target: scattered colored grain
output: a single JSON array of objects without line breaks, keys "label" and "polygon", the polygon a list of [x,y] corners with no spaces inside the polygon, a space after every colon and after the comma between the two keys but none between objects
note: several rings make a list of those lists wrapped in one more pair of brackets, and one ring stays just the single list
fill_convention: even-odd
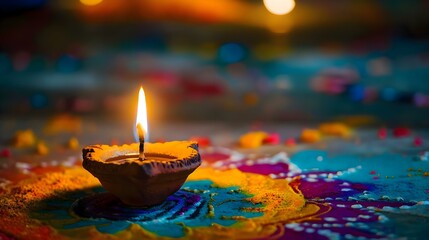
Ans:
[{"label": "scattered colored grain", "polygon": [[415,137],[413,141],[414,145],[417,146],[422,146],[423,142],[422,138],[420,137]]},{"label": "scattered colored grain", "polygon": [[70,133],[77,133],[81,131],[82,125],[81,119],[78,117],[73,116],[68,114],[63,114],[56,116],[49,120],[46,124],[44,131],[45,134],[57,134],[65,132]]},{"label": "scattered colored grain", "polygon": [[387,129],[385,128],[380,128],[377,133],[378,138],[381,139],[385,139],[387,136]]},{"label": "scattered colored grain", "polygon": [[13,146],[21,148],[29,147],[33,146],[36,142],[36,138],[35,135],[32,130],[28,129],[26,130],[20,130],[15,133],[13,140]]},{"label": "scattered colored grain", "polygon": [[326,123],[322,124],[319,126],[319,130],[322,134],[334,136],[345,137],[349,137],[351,134],[351,130],[349,127],[342,123],[336,122],[332,122],[334,123]]},{"label": "scattered colored grain", "polygon": [[287,140],[286,138],[285,145],[288,146],[295,146],[296,144],[296,140],[293,138],[288,138]]},{"label": "scattered colored grain", "polygon": [[246,106],[254,106],[258,104],[259,100],[259,96],[255,93],[249,92],[251,93],[246,93],[243,97],[243,102],[244,102]]},{"label": "scattered colored grain", "polygon": [[209,137],[201,136],[194,136],[190,138],[190,141],[194,141],[198,142],[199,146],[202,147],[206,147],[211,145],[211,141]]},{"label": "scattered colored grain", "polygon": [[79,143],[78,139],[74,137],[73,137],[69,139],[68,144],[67,144],[69,148],[74,150],[79,149],[80,144]]},{"label": "scattered colored grain", "polygon": [[263,141],[264,144],[271,144],[276,145],[274,144],[279,144],[281,140],[280,134],[278,133],[272,133],[268,135]]},{"label": "scattered colored grain", "polygon": [[49,150],[45,143],[42,141],[41,141],[37,143],[36,149],[36,153],[40,155],[47,155],[49,152]]},{"label": "scattered colored grain", "polygon": [[411,133],[410,129],[408,128],[402,127],[398,127],[394,129],[393,130],[393,135],[396,137],[406,137],[410,135]]},{"label": "scattered colored grain", "polygon": [[7,158],[11,157],[11,155],[12,155],[10,150],[7,148],[5,148],[1,150],[0,153],[0,157]]},{"label": "scattered colored grain", "polygon": [[269,135],[265,132],[261,131],[256,131],[258,132],[250,132],[245,134],[240,137],[239,142],[240,146],[243,148],[253,148],[260,147],[263,143],[264,139]]},{"label": "scattered colored grain", "polygon": [[308,143],[314,143],[320,141],[321,138],[320,133],[318,130],[314,129],[304,129],[301,134],[300,140],[303,142]]}]

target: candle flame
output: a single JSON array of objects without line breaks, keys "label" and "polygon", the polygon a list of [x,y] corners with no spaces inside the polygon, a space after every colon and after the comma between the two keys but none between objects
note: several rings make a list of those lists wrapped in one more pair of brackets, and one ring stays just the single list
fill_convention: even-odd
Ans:
[{"label": "candle flame", "polygon": [[145,94],[143,88],[141,87],[139,92],[138,103],[137,111],[136,124],[138,130],[139,128],[139,124],[143,131],[138,131],[139,139],[145,139],[143,138],[147,137],[148,131],[147,114],[146,103]]}]

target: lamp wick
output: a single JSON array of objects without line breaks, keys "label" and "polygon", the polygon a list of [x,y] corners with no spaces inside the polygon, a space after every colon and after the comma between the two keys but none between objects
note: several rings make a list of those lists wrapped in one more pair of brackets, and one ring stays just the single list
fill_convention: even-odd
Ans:
[{"label": "lamp wick", "polygon": [[144,150],[144,143],[145,141],[144,136],[144,132],[142,127],[140,123],[138,123],[137,126],[137,130],[139,138],[139,143],[140,141],[139,148],[139,160],[143,160],[145,159]]}]

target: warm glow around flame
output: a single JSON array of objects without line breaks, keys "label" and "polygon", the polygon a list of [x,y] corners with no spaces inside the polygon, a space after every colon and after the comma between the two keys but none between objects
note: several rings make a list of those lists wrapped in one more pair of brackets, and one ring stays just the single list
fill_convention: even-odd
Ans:
[{"label": "warm glow around flame", "polygon": [[143,88],[141,87],[139,92],[138,103],[137,112],[136,125],[136,127],[139,123],[143,129],[144,136],[139,136],[139,138],[146,137],[147,137],[148,131],[147,114],[146,103],[145,94]]},{"label": "warm glow around flame", "polygon": [[102,0],[80,0],[81,3],[88,6],[93,6],[98,4],[102,2]]}]

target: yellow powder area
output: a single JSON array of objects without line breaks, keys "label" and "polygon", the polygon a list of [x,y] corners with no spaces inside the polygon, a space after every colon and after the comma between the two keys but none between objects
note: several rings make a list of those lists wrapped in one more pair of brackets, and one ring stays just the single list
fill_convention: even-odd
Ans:
[{"label": "yellow powder area", "polygon": [[33,206],[39,201],[54,196],[60,196],[63,192],[89,188],[100,184],[98,180],[81,168],[74,168],[62,171],[50,173],[22,181],[17,184],[6,189],[0,196],[0,228],[0,232],[22,239],[66,239],[66,237],[62,236],[55,230],[29,217],[28,213]]},{"label": "yellow powder area", "polygon": [[[165,158],[165,161],[174,161],[188,159],[192,158],[198,155],[198,151],[194,148],[198,143],[194,141],[169,141],[171,142],[159,143],[145,143],[145,153],[149,155],[157,155],[170,156],[169,158]],[[126,144],[119,146],[115,145],[111,146],[107,145],[94,145],[86,147],[94,149],[94,152],[91,153],[91,158],[95,161],[103,162],[109,159],[112,159],[116,157],[122,157],[127,155],[138,154],[139,148],[139,143],[134,143],[130,144]],[[152,159],[147,159],[148,162]]]},{"label": "yellow powder area", "polygon": [[252,218],[248,220],[261,224],[275,223],[280,222],[286,222],[290,220],[312,215],[318,212],[319,208],[317,205],[307,204],[302,194],[299,190],[292,187],[289,182],[283,179],[275,179],[262,175],[242,172],[237,169],[233,169],[224,171],[217,170],[210,168],[199,168],[187,178],[190,180],[211,180],[217,187],[224,187],[239,186],[242,191],[252,195],[249,200],[256,204],[261,203],[265,206],[258,210],[264,213],[263,217]]},{"label": "yellow powder area", "polygon": [[[312,203],[307,203],[301,193],[290,185],[286,180],[282,179],[275,180],[263,175],[242,172],[236,169],[221,171],[210,168],[199,168],[187,178],[190,180],[211,180],[218,187],[224,187],[239,186],[241,190],[251,195],[248,200],[256,204],[260,203],[264,206],[256,210],[262,212],[264,216],[252,218],[237,217],[238,222],[232,226],[226,227],[217,224],[213,224],[209,227],[199,227],[195,228],[185,227],[186,234],[186,238],[191,239],[254,239],[258,238],[265,239],[269,238],[274,239],[282,237],[284,230],[284,224],[290,222],[298,222],[318,218],[320,208],[316,205]],[[250,211],[256,211],[253,207]]]}]

